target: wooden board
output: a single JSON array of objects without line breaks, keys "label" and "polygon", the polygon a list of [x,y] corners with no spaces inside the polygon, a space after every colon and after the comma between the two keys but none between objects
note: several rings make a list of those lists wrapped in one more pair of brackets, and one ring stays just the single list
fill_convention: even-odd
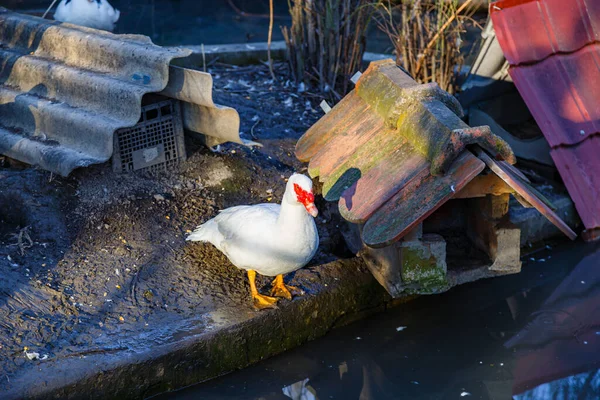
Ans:
[{"label": "wooden board", "polygon": [[347,110],[352,110],[353,115],[359,115],[366,112],[368,105],[357,95],[354,90],[346,96],[328,113],[316,122],[299,140],[296,145],[295,154],[300,161],[307,162],[332,138],[341,130],[340,124],[344,127],[348,126],[344,121],[350,117]]},{"label": "wooden board", "polygon": [[480,175],[474,178],[469,184],[454,196],[455,199],[462,198],[470,198],[483,197],[489,194],[497,196],[502,194],[513,193],[514,189],[509,186],[493,172],[486,175]]},{"label": "wooden board", "polygon": [[443,204],[450,199],[484,169],[485,164],[470,153],[464,151],[451,166],[448,172],[443,176],[432,176],[428,174],[413,179],[370,217],[363,228],[362,237],[366,245],[377,248],[386,246],[398,240],[435,211]]},{"label": "wooden board", "polygon": [[347,220],[354,223],[365,223],[372,214],[413,179],[419,179],[429,175],[430,163],[410,145],[406,144],[383,158],[360,179],[343,192],[339,201],[339,209],[342,216]]},{"label": "wooden board", "polygon": [[573,241],[578,235],[559,217],[555,214],[549,206],[524,184],[524,182],[509,169],[494,160],[482,149],[478,147],[474,147],[475,154],[495,173],[517,192],[521,196],[530,204],[549,220],[568,237]]}]

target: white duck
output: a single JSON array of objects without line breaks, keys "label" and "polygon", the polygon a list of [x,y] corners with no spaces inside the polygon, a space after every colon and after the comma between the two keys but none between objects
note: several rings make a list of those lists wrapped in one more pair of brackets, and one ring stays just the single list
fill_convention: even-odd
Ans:
[{"label": "white duck", "polygon": [[115,9],[109,4],[107,0],[61,0],[54,15],[54,19],[60,21],[108,31],[113,31],[120,16],[120,11]]},{"label": "white duck", "polygon": [[318,232],[313,218],[318,214],[312,191],[312,181],[303,174],[293,174],[288,181],[281,205],[277,204],[259,204],[251,206],[238,206],[224,209],[215,217],[200,226],[188,236],[186,240],[209,242],[226,255],[236,267],[247,270],[254,306],[259,309],[275,307],[278,298],[258,294],[255,283],[256,272],[268,276],[276,276],[270,295],[292,299],[292,292],[297,292],[297,288],[283,284],[283,275],[304,267],[312,258],[316,252],[319,242]]}]

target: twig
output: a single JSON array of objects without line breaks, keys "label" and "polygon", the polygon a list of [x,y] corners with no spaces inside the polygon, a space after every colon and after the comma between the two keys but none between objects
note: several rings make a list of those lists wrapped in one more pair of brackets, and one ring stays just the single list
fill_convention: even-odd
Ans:
[{"label": "twig", "polygon": [[418,61],[417,66],[415,72],[415,76],[419,71],[421,66],[421,62],[426,54],[435,43],[437,39],[440,35],[453,20],[457,18],[461,11],[469,5],[473,0],[466,0],[453,14],[441,27],[427,45],[423,52],[423,57]]},{"label": "twig", "polygon": [[42,19],[46,19],[45,18],[54,5],[57,1],[58,0],[53,0],[53,1],[46,11],[45,12],[42,17]]},{"label": "twig", "polygon": [[274,17],[273,15],[274,11],[273,0],[269,0],[269,13],[270,17],[269,26],[268,36],[267,49],[267,53],[270,73],[273,80],[274,81],[276,80],[275,75],[273,69],[273,64],[271,56],[271,45],[272,37],[273,23]]},{"label": "twig", "polygon": [[253,125],[251,128],[251,130],[250,134],[252,138],[252,139],[256,140],[259,139],[255,136],[254,131],[255,128],[261,121],[259,118]]},{"label": "twig", "polygon": [[[237,7],[233,1],[234,0],[227,0],[228,3],[235,13],[241,16],[245,17],[266,18],[270,18],[269,15],[263,14],[259,14],[249,13],[244,11]],[[285,16],[274,16],[274,18],[281,19],[288,18]]]},{"label": "twig", "polygon": [[[19,250],[21,254],[21,256],[25,255],[25,250],[32,247],[33,246],[33,242],[27,230],[31,227],[27,226],[19,230],[21,231],[17,234],[13,234],[11,235],[12,237],[17,239],[17,243],[12,245],[14,246],[15,245],[19,247]],[[27,243],[24,243],[24,238],[26,239]]]}]

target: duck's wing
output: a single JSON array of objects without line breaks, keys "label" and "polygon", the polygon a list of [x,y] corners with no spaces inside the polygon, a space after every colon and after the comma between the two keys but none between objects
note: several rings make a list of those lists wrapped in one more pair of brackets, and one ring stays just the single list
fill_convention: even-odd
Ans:
[{"label": "duck's wing", "polygon": [[274,227],[279,213],[280,206],[277,204],[259,204],[251,206],[238,206],[225,209],[221,211],[218,215],[199,226],[188,236],[186,240],[210,242],[223,252],[227,254],[226,248],[237,243],[247,243],[256,240],[264,240],[265,236],[269,234],[269,227]]},{"label": "duck's wing", "polygon": [[263,237],[268,232],[272,232],[275,226],[280,210],[280,204],[259,204],[251,206],[242,206],[232,207],[221,211],[214,219],[217,224],[219,231],[226,240],[234,240],[241,237],[253,237],[258,236]]}]

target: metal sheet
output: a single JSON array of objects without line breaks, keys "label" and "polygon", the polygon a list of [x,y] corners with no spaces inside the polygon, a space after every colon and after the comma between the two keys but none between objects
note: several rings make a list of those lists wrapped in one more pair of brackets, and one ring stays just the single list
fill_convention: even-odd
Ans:
[{"label": "metal sheet", "polygon": [[492,4],[490,8],[496,34],[506,58],[511,65],[515,65],[539,61],[555,53],[567,53],[575,51],[594,41],[600,41],[600,2],[593,0],[501,0]]},{"label": "metal sheet", "polygon": [[[168,85],[171,59],[189,56],[190,50],[155,46],[147,37],[136,35],[115,35],[111,33],[15,13],[0,7],[0,154],[67,176],[73,169],[107,161],[112,156],[114,130],[135,125],[139,119],[143,94],[161,92]],[[239,141],[239,117],[234,110],[211,103],[212,81],[205,77],[200,82],[192,80],[175,82],[169,87],[178,89],[167,95],[177,98],[177,94],[198,91],[198,95],[183,99],[184,119],[193,130],[218,137],[217,141]],[[207,114],[211,115],[210,124],[197,122]],[[185,114],[187,109],[194,109],[195,113],[191,116]],[[193,71],[196,78],[204,73]]]},{"label": "metal sheet", "polygon": [[581,142],[600,131],[600,104],[598,95],[600,91],[600,44],[593,44],[573,53],[562,55],[554,55],[534,65],[511,67],[509,71],[516,86],[547,140],[551,148],[563,145],[573,145]]},{"label": "metal sheet", "polygon": [[[592,232],[600,228],[600,163],[597,158],[600,151],[600,43],[600,2],[593,0],[579,0],[567,2],[556,0],[504,0],[491,5],[492,17],[500,44],[511,64],[510,73],[516,86],[551,147],[551,155],[575,204],[587,230]],[[529,40],[519,40],[525,36]]]},{"label": "metal sheet", "polygon": [[557,147],[551,151],[551,155],[574,202],[577,210],[583,221],[587,229],[592,229],[596,227],[600,227],[600,135],[596,135],[578,145],[570,147]]}]

